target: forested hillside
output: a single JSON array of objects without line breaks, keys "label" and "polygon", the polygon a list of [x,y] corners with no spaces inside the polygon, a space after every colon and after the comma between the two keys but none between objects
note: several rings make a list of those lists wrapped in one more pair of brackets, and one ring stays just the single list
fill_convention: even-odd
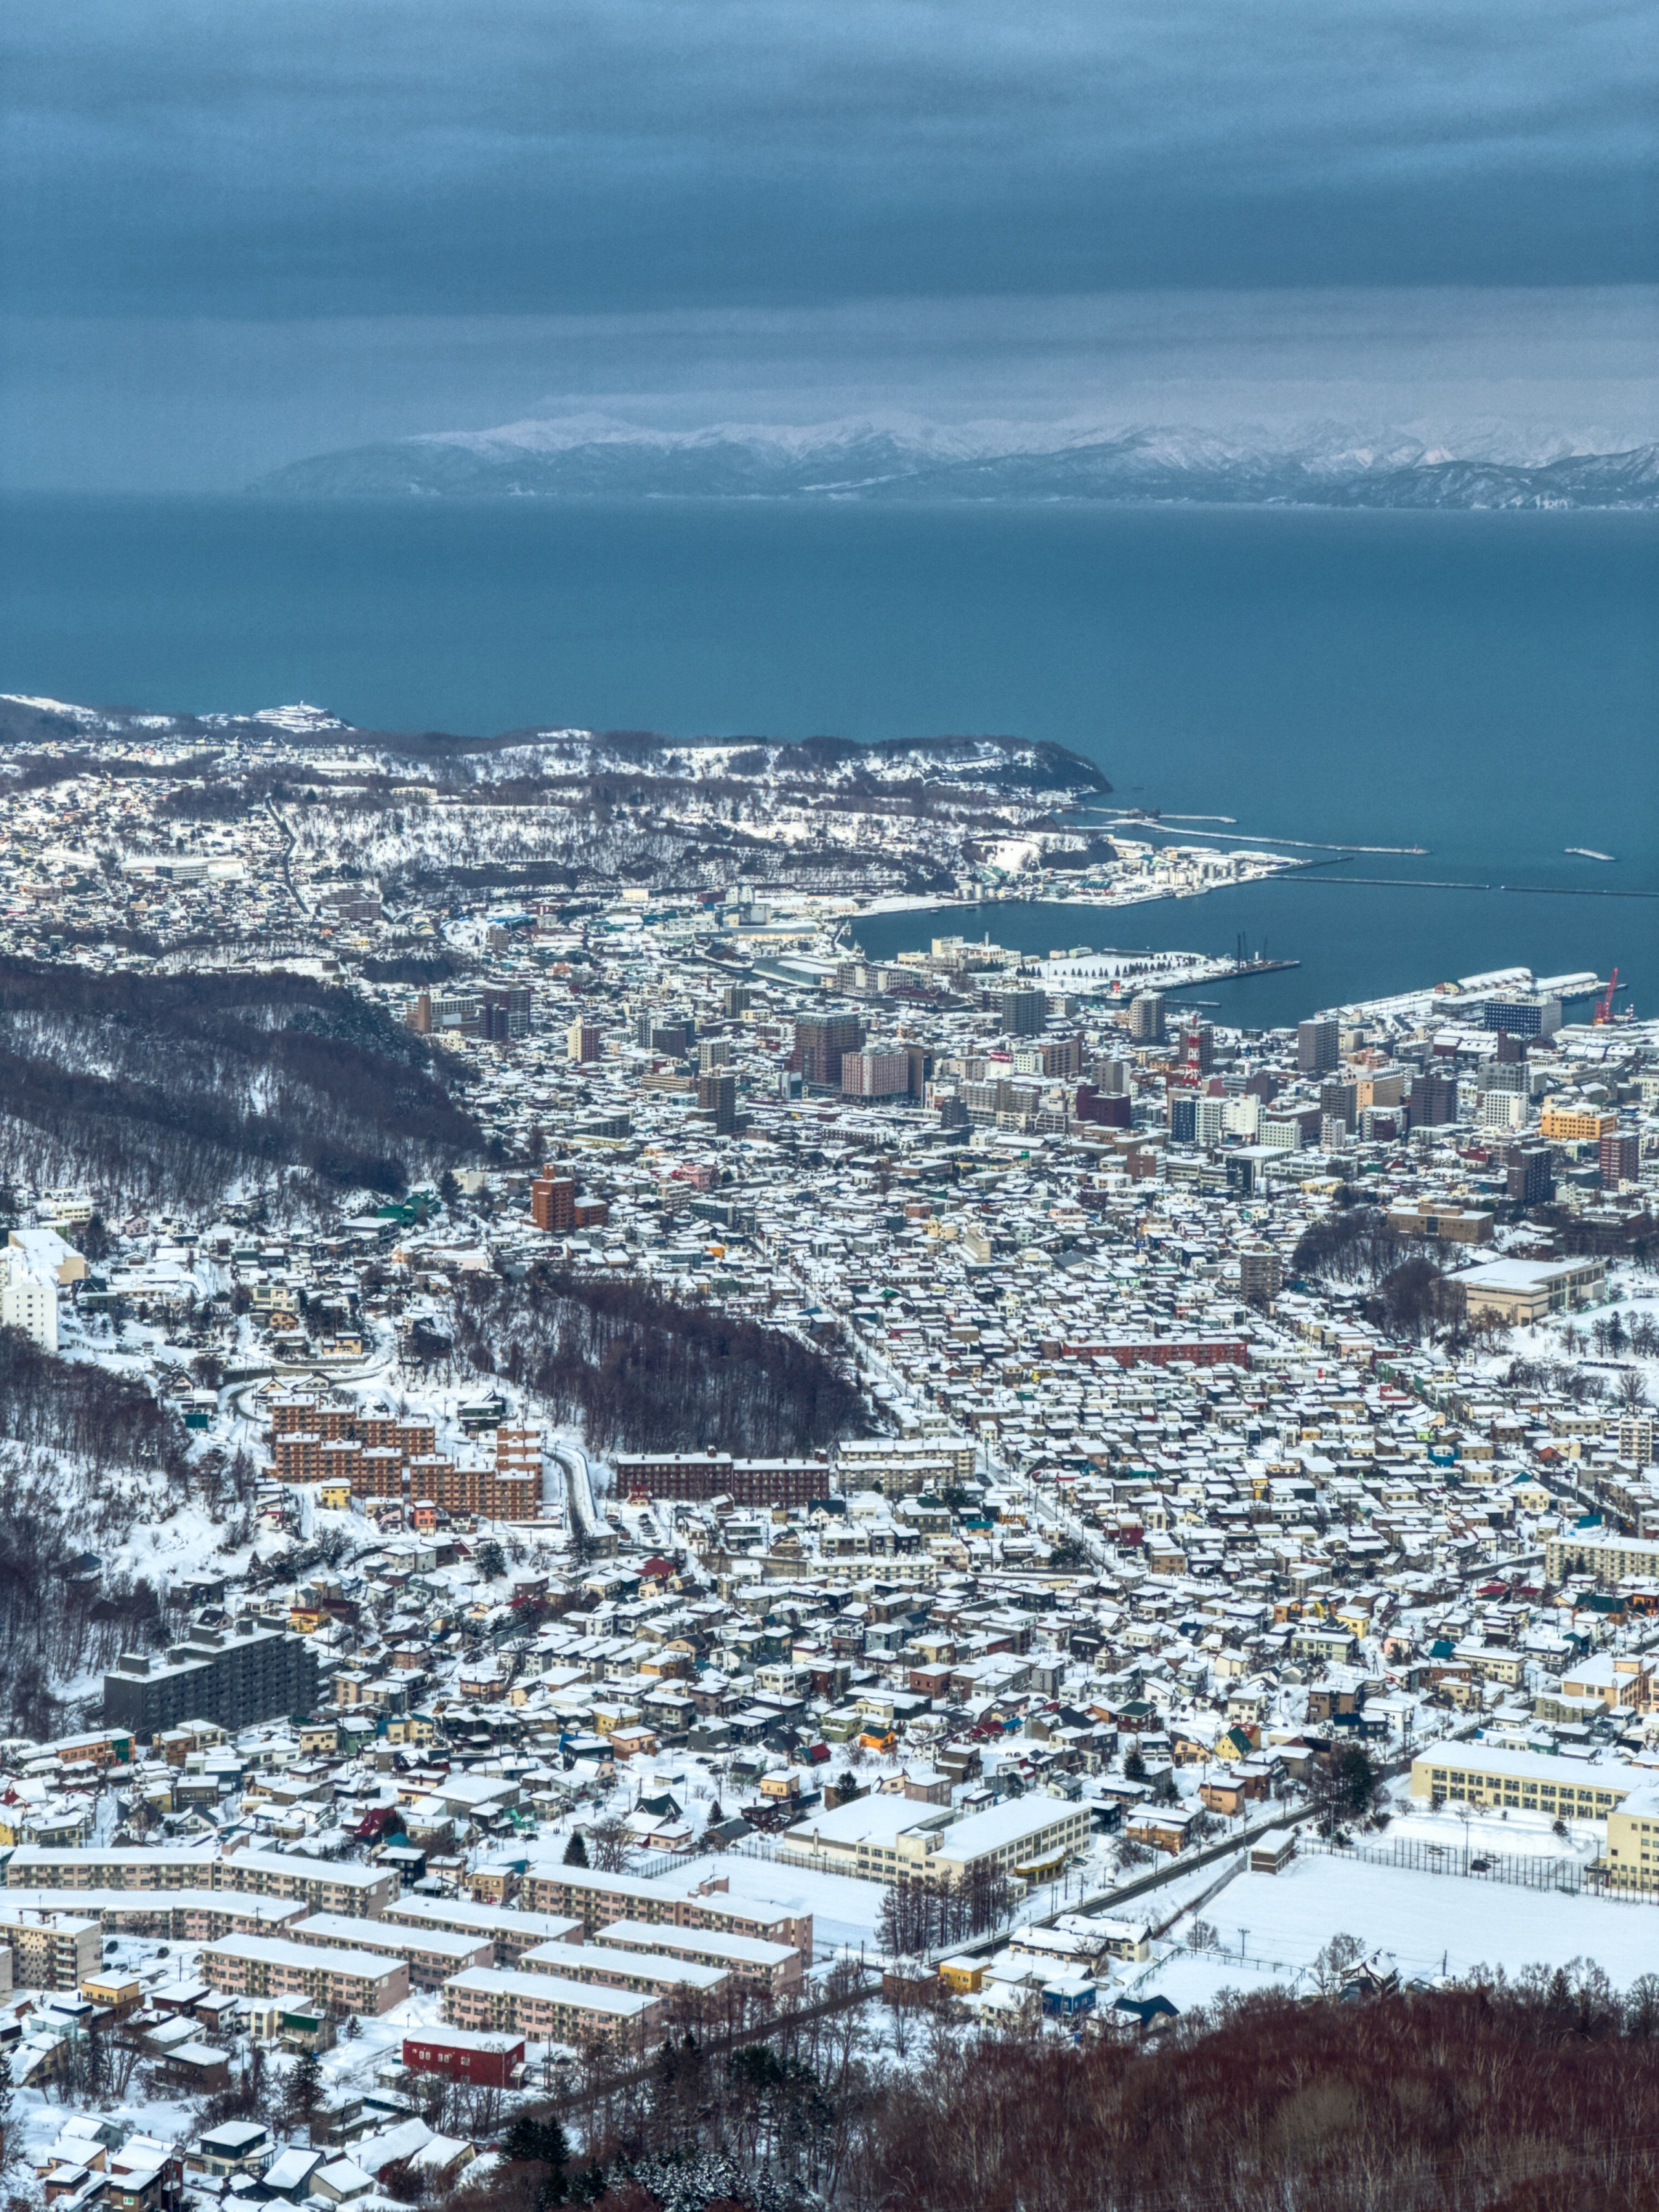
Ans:
[{"label": "forested hillside", "polygon": [[873,2057],[854,2014],[814,2021],[763,2045],[717,2057],[686,2043],[664,2051],[650,2076],[591,2106],[598,2139],[581,2156],[568,2151],[557,2130],[520,2124],[508,2139],[509,2162],[447,2202],[443,2212],[529,2212],[535,2204],[597,2203],[600,2212],[788,2212],[825,2205],[879,2212],[1650,2212],[1659,2190],[1659,1989],[1641,1982],[1621,2003],[1598,1968],[1574,1968],[1359,2002],[1298,2001],[1277,1991],[1176,2019],[1150,2042],[1122,2014],[1090,2024],[1074,2044],[1028,2022],[965,2036],[924,2014],[898,2029],[899,2062]]},{"label": "forested hillside", "polygon": [[830,1443],[864,1425],[863,1401],[852,1378],[832,1358],[786,1334],[708,1306],[679,1303],[634,1281],[597,1280],[550,1266],[540,1266],[519,1285],[471,1279],[458,1314],[456,1353],[477,1373],[499,1373],[536,1393],[557,1419],[580,1424],[594,1449],[699,1450],[714,1437],[735,1455],[787,1455]]},{"label": "forested hillside", "polygon": [[319,1191],[364,1187],[395,1194],[414,1179],[483,1152],[477,1123],[450,1094],[455,1070],[438,1071],[427,1046],[357,995],[294,973],[95,975],[79,968],[0,962],[0,1179],[119,1194],[125,1203],[214,1205],[231,1186],[297,1172]]}]

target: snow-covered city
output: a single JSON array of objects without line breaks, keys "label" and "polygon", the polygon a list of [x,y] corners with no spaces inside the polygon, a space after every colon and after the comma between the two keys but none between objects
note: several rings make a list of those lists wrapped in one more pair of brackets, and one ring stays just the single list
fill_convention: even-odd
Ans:
[{"label": "snow-covered city", "polygon": [[[217,728],[107,728],[94,766],[75,714],[33,700],[0,849],[4,1159],[0,2008],[7,2172],[25,2202],[153,2208],[434,2201],[548,2161],[605,2173],[690,2053],[781,2130],[791,2082],[899,2081],[992,2040],[1143,2046],[1267,1994],[1327,2001],[1539,1980],[1639,2007],[1659,1996],[1658,1028],[1617,1012],[1612,981],[1504,969],[1265,1030],[1228,1027],[1180,998],[1227,963],[965,939],[937,890],[912,951],[866,960],[860,918],[915,902],[943,844],[971,845],[977,899],[1065,851],[1038,763],[958,759],[927,796],[832,763],[830,823],[779,834],[776,760],[706,762],[630,794],[611,751],[558,732],[560,787],[534,745],[414,793],[407,764],[307,709]],[[1112,834],[1074,853],[1106,901],[1226,860]],[[787,2154],[797,2182],[854,2153],[847,2102]],[[964,836],[970,805],[1028,843]]]}]

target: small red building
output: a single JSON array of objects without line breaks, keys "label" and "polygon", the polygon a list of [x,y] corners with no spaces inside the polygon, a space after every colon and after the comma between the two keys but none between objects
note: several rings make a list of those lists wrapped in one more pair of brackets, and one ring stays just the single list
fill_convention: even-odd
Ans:
[{"label": "small red building", "polygon": [[434,2075],[480,2086],[503,2088],[514,2087],[522,2075],[526,2055],[525,2039],[509,2034],[445,2027],[426,2029],[405,2037],[403,2046],[403,2064],[412,2072]]}]

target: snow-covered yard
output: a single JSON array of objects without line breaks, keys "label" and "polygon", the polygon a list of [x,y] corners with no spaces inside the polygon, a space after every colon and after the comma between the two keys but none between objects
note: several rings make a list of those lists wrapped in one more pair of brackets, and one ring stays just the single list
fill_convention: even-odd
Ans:
[{"label": "snow-covered yard", "polygon": [[[1346,1933],[1391,1959],[1403,1976],[1467,1974],[1481,1965],[1513,1972],[1530,1964],[1565,1965],[1576,1959],[1595,1961],[1622,1988],[1659,1968],[1659,1907],[1545,1892],[1458,1876],[1431,1875],[1330,1856],[1300,1856],[1279,1875],[1247,1873],[1216,1898],[1202,1916],[1218,1929],[1220,1950],[1238,1959],[1273,1963],[1285,1980],[1308,1966],[1334,1934]],[[1214,1987],[1239,1984],[1238,1972],[1217,1959]]]}]

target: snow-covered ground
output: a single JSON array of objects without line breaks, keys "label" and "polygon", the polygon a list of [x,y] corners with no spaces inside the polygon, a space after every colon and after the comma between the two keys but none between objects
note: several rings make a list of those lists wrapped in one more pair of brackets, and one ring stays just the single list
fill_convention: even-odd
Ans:
[{"label": "snow-covered ground", "polygon": [[[1335,1856],[1298,1856],[1279,1875],[1246,1873],[1204,1908],[1202,1917],[1218,1930],[1220,1954],[1188,1954],[1212,1968],[1210,1990],[1241,1986],[1240,1962],[1263,1962],[1273,1969],[1272,1978],[1290,1983],[1338,1933],[1353,1936],[1370,1952],[1381,1951],[1403,1975],[1465,1975],[1483,1966],[1514,1972],[1534,1962],[1556,1966],[1580,1958],[1599,1963],[1618,1985],[1626,1987],[1644,1973],[1659,1972],[1659,1907],[1398,1869]],[[1143,1977],[1147,1990],[1164,1987],[1155,1968]]]},{"label": "snow-covered ground", "polygon": [[876,1948],[884,1888],[881,1884],[739,1854],[727,1853],[695,1862],[697,1881],[727,1879],[733,1900],[766,1904],[813,1915],[815,1947],[820,1952],[842,1946]]}]

